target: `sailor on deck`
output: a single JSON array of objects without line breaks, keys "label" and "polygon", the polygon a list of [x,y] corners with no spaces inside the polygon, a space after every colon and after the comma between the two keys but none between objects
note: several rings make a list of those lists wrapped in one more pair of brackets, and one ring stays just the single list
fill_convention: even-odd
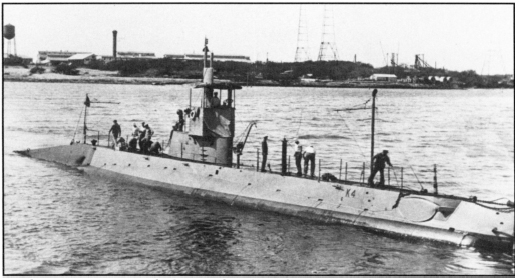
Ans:
[{"label": "sailor on deck", "polygon": [[131,152],[136,152],[137,150],[137,145],[138,141],[137,137],[133,137],[132,140],[131,138],[128,144],[128,151]]},{"label": "sailor on deck", "polygon": [[123,137],[119,137],[116,143],[116,150],[125,151],[127,150],[127,144],[124,138]]},{"label": "sailor on deck", "polygon": [[117,122],[117,120],[113,120],[114,124],[112,126],[109,131],[109,135],[111,133],[113,137],[113,140],[114,146],[116,142],[121,134],[121,130],[120,126]]},{"label": "sailor on deck", "polygon": [[183,115],[183,111],[179,109],[178,111],[177,109],[178,120],[174,127],[173,127],[175,131],[183,131],[184,121]]},{"label": "sailor on deck", "polygon": [[142,126],[139,130],[138,142],[140,151],[140,153],[144,153],[144,149],[145,135],[146,132],[145,123],[144,121],[142,124]]},{"label": "sailor on deck", "polygon": [[302,157],[302,145],[300,145],[298,140],[296,140],[294,146],[295,154],[294,152],[295,161],[297,169],[297,176],[301,176],[302,174],[302,169],[301,165]]},{"label": "sailor on deck", "polygon": [[316,152],[313,146],[308,146],[310,147],[305,148],[303,155],[304,159],[304,172],[305,176],[307,175],[308,171],[308,164],[310,161],[311,165],[311,177],[314,177],[315,169],[315,156]]},{"label": "sailor on deck", "polygon": [[373,181],[375,176],[377,172],[380,172],[380,179],[379,186],[383,187],[385,183],[384,180],[384,175],[385,163],[387,162],[389,166],[393,167],[390,161],[390,159],[388,155],[388,150],[383,150],[383,152],[378,154],[373,157],[374,161],[373,166],[373,171],[368,180],[368,182],[372,187],[374,186],[374,182]]},{"label": "sailor on deck", "polygon": [[152,155],[159,155],[162,150],[162,148],[159,142],[160,141],[156,141],[152,143],[150,147],[149,152]]},{"label": "sailor on deck", "polygon": [[143,145],[142,145],[141,149],[143,149],[143,153],[147,153],[149,148],[151,145],[151,138],[153,134],[153,132],[149,126],[150,125],[146,124],[145,127],[146,128],[143,141]]},{"label": "sailor on deck", "polygon": [[262,153],[263,157],[262,162],[261,172],[266,172],[266,168],[265,170],[268,154],[268,142],[267,144],[268,139],[268,135],[265,135],[262,144]]},{"label": "sailor on deck", "polygon": [[138,138],[139,134],[139,129],[135,123],[133,125],[133,129],[132,134],[131,136],[135,138]]}]

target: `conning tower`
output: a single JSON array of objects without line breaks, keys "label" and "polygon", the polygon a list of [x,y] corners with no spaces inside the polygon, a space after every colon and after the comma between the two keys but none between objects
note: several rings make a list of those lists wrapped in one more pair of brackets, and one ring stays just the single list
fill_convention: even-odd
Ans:
[{"label": "conning tower", "polygon": [[[168,155],[175,157],[204,162],[232,166],[233,156],[232,157],[233,140],[235,132],[235,89],[241,89],[241,86],[229,83],[215,83],[213,80],[213,53],[211,53],[209,67],[207,67],[208,54],[209,50],[207,46],[208,42],[206,38],[204,50],[204,59],[203,82],[194,87],[203,89],[203,95],[200,106],[192,106],[190,95],[190,107],[181,113],[185,121],[182,128],[175,131],[171,135]],[[214,93],[218,93],[216,99]]]}]

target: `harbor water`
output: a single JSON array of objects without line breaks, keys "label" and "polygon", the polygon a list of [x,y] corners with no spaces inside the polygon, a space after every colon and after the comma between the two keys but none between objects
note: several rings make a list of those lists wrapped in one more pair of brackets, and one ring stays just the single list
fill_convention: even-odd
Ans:
[{"label": "harbor water", "polygon": [[[234,207],[221,203],[177,195],[155,188],[90,177],[74,168],[20,156],[12,151],[69,144],[71,140],[82,140],[83,119],[81,114],[86,93],[93,100],[116,102],[121,104],[94,103],[89,109],[87,123],[89,139],[100,138],[100,145],[107,145],[107,133],[114,119],[120,122],[124,136],[131,134],[132,124],[148,123],[155,133],[153,139],[166,144],[178,110],[189,107],[190,86],[116,85],[52,83],[26,83],[6,82],[4,86],[4,273],[9,274],[130,274],[246,275],[251,274],[274,275],[511,275],[515,274],[514,254],[487,249],[469,249],[432,242],[377,233],[346,225],[331,225],[278,214]],[[439,193],[449,194],[503,202],[514,198],[514,91],[500,89],[434,90],[380,89],[377,96],[375,153],[387,149],[395,169],[389,170],[390,184],[405,188],[433,190],[433,165],[437,164]],[[257,121],[249,137],[241,161],[250,168],[256,168],[257,152],[264,134],[269,136],[269,163],[272,171],[280,171],[281,139],[299,139],[304,146],[313,145],[317,151],[317,174],[331,173],[355,181],[362,180],[363,163],[368,169],[370,157],[371,112],[369,102],[365,110],[336,111],[347,108],[362,108],[371,97],[371,89],[246,87],[236,93],[236,141],[250,122]],[[201,91],[192,90],[192,105],[200,105]],[[292,158],[291,171],[296,171]]]}]

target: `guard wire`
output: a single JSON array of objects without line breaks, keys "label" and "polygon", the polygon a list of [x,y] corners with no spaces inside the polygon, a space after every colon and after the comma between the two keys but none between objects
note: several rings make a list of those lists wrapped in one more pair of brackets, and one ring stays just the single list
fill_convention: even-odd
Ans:
[{"label": "guard wire", "polygon": [[79,124],[79,123],[81,119],[81,115],[82,117],[84,107],[83,106],[79,115],[78,121],[76,127],[74,131],[72,142],[76,141],[75,140],[75,138]]}]

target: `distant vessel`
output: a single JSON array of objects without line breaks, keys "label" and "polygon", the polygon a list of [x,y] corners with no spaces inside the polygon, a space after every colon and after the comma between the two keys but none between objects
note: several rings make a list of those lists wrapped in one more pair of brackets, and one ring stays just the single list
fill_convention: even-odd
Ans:
[{"label": "distant vessel", "polygon": [[[213,82],[212,53],[209,67],[207,67],[207,44],[204,53],[204,69],[203,82],[195,87],[204,89],[204,97],[198,105],[191,104],[186,112],[189,124],[181,131],[173,131],[166,154],[155,156],[116,150],[112,148],[87,144],[86,129],[86,116],[84,127],[85,136],[82,143],[15,152],[31,157],[60,163],[75,167],[86,172],[119,180],[160,187],[175,192],[253,208],[313,219],[331,223],[339,223],[359,226],[373,230],[445,242],[463,246],[491,246],[495,248],[512,248],[515,239],[514,224],[515,207],[513,202],[500,203],[434,193],[427,193],[390,186],[385,188],[371,187],[366,183],[341,180],[330,182],[321,180],[321,176],[314,178],[297,177],[287,171],[286,140],[283,144],[282,163],[281,171],[263,173],[253,168],[240,166],[239,159],[247,140],[238,143],[234,147],[235,126],[236,90],[241,89],[240,85]],[[222,106],[210,106],[214,90],[226,93],[227,103]],[[237,163],[233,164],[233,150],[237,155]],[[376,89],[373,94],[373,109],[376,95]]]}]

